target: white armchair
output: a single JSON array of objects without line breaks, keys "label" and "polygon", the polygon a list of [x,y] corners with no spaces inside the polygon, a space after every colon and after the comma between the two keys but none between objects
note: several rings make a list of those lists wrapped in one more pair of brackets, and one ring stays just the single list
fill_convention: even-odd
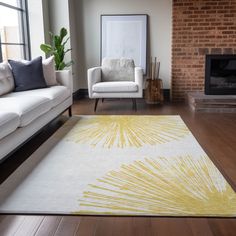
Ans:
[{"label": "white armchair", "polygon": [[94,111],[96,111],[97,106],[99,99],[110,98],[131,98],[133,102],[133,107],[136,111],[137,107],[136,102],[136,98],[142,98],[143,94],[143,73],[142,68],[134,66],[134,61],[131,59],[122,58],[118,59],[104,58],[102,62],[102,67],[96,67],[88,69],[88,86],[89,98],[95,99],[95,104]]}]

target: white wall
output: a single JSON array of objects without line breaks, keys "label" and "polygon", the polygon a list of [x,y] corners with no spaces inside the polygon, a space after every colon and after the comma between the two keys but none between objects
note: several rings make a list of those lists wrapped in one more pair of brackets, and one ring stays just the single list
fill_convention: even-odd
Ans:
[{"label": "white wall", "polygon": [[50,26],[49,13],[49,9],[48,0],[42,0],[43,15],[44,29],[44,33],[45,43],[49,43],[50,41],[49,30],[50,32]]},{"label": "white wall", "polygon": [[69,15],[70,33],[70,41],[72,50],[71,53],[71,58],[73,61],[72,67],[73,83],[74,91],[77,91],[79,88],[79,77],[80,61],[78,58],[78,51],[79,39],[77,35],[77,28],[76,15],[77,13],[75,7],[75,1],[77,0],[69,0]]},{"label": "white wall", "polygon": [[30,37],[31,49],[31,54],[32,58],[34,58],[41,55],[41,56],[45,57],[45,55],[42,50],[41,52],[40,45],[41,44],[47,42],[48,42],[49,22],[48,13],[48,9],[47,0],[30,0],[29,2],[28,0],[29,20]]},{"label": "white wall", "polygon": [[62,27],[68,28],[67,29],[70,34],[69,23],[69,9],[68,0],[48,0],[49,8],[49,16],[51,31],[57,35]]},{"label": "white wall", "polygon": [[171,73],[171,60],[172,16],[172,0],[121,0],[117,1],[107,0],[76,0],[74,10],[76,14],[77,32],[78,51],[76,57],[79,65],[76,72],[79,78],[79,88],[87,88],[86,72],[88,68],[99,65],[100,61],[100,14],[149,14],[149,33],[150,37],[149,42],[150,55],[155,56],[161,61],[160,76],[163,80],[165,89],[170,87]]}]

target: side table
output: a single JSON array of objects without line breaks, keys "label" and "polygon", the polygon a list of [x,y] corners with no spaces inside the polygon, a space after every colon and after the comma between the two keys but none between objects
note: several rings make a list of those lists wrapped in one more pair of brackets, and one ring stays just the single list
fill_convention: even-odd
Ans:
[{"label": "side table", "polygon": [[163,91],[163,84],[161,79],[155,79],[147,78],[146,80],[146,84],[144,93],[145,97],[145,100],[147,104],[162,104],[164,100]]}]

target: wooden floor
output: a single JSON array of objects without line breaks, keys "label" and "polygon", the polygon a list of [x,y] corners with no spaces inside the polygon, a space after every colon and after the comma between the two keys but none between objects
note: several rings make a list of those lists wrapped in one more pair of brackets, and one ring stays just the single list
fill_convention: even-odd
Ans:
[{"label": "wooden floor", "polygon": [[[232,236],[236,236],[236,219],[204,218],[181,218],[149,217],[91,217],[57,216],[32,216],[10,215],[0,215],[0,236],[6,235],[27,236],[35,235],[39,236],[56,235],[68,236],[72,235],[97,236],[126,236],[130,235],[141,236],[150,236],[154,235],[161,236],[211,236],[215,235]],[[148,114],[148,115],[179,114],[190,129],[198,141],[215,164],[220,170],[236,191],[236,114],[195,114],[190,111],[186,105],[182,105],[166,104],[162,106],[152,105],[146,105],[142,100],[138,101],[138,112],[132,111],[132,105],[130,100],[106,100],[102,103],[98,104],[97,114],[135,114],[139,115]],[[23,161],[54,132],[67,120],[67,117],[61,117],[53,122],[40,133],[13,155],[4,163],[0,165],[0,181],[2,181]],[[94,114],[93,109],[93,104],[89,99],[77,100],[73,107],[73,114]]]}]

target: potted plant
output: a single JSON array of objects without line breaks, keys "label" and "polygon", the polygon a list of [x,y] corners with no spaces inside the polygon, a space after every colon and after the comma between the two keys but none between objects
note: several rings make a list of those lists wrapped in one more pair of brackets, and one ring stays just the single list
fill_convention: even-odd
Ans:
[{"label": "potted plant", "polygon": [[54,35],[54,34],[50,32],[51,44],[42,44],[41,43],[40,48],[47,56],[51,56],[54,55],[55,65],[55,69],[58,70],[62,70],[67,67],[71,66],[73,63],[73,61],[65,62],[64,61],[65,54],[72,50],[70,47],[70,49],[66,49],[65,46],[69,39],[69,37],[65,39],[66,35],[68,34],[67,29],[63,28],[61,28],[60,33],[59,35]]}]

